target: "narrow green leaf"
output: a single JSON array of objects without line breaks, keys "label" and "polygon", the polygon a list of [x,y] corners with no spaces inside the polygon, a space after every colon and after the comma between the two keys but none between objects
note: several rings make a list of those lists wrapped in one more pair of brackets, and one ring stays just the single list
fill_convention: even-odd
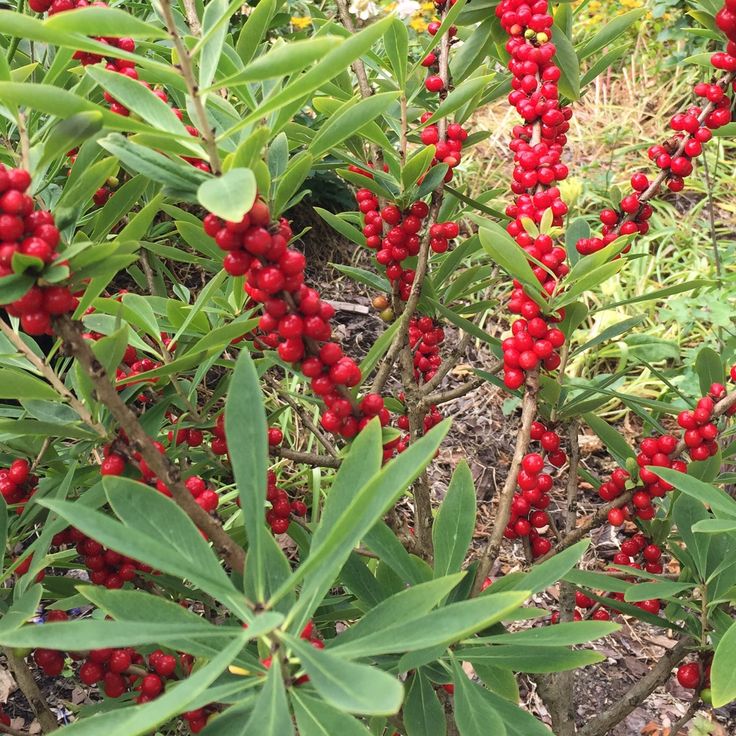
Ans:
[{"label": "narrow green leaf", "polygon": [[460,736],[487,736],[490,732],[495,736],[506,736],[507,731],[504,721],[491,702],[481,695],[482,688],[469,680],[457,662],[453,660],[455,692],[455,718]]},{"label": "narrow green leaf", "polygon": [[245,66],[252,60],[265,33],[268,28],[273,17],[282,4],[282,0],[260,0],[252,10],[241,30],[236,43],[236,50]]},{"label": "narrow green leaf", "polygon": [[280,662],[277,658],[273,659],[267,675],[265,684],[259,695],[252,713],[243,732],[243,736],[291,736],[294,732],[286,695]]},{"label": "narrow green leaf", "polygon": [[700,389],[703,396],[708,394],[712,383],[726,384],[726,378],[722,357],[710,347],[703,347],[698,352],[695,363],[695,369],[699,379]]},{"label": "narrow green leaf", "polygon": [[402,710],[405,729],[408,736],[446,736],[446,722],[444,710],[430,681],[419,669],[411,678],[405,703]]},{"label": "narrow green leaf", "polygon": [[397,712],[402,704],[404,693],[401,683],[395,678],[379,669],[367,665],[350,662],[325,650],[317,650],[307,642],[284,634],[284,639],[301,663],[317,693],[328,703],[339,710],[365,715],[391,715]]},{"label": "narrow green leaf", "polygon": [[438,512],[432,531],[434,550],[434,577],[441,577],[459,570],[468,552],[475,526],[476,512],[476,496],[471,470],[463,459],[458,465],[453,475],[445,497]]},{"label": "narrow green leaf", "polygon": [[736,699],[736,669],[733,664],[736,657],[736,622],[730,626],[717,645],[711,668],[711,681],[713,706],[718,708],[726,705]]},{"label": "narrow green leaf", "polygon": [[592,413],[586,413],[583,417],[585,421],[601,440],[606,449],[616,460],[621,467],[625,467],[628,459],[635,459],[635,453],[623,436],[602,418]]},{"label": "narrow green leaf", "polygon": [[254,566],[255,571],[259,573],[255,581],[255,594],[262,597],[265,592],[263,561],[263,538],[266,533],[264,517],[268,463],[267,424],[258,374],[250,354],[245,350],[240,353],[232,375],[225,411],[225,431],[231,454],[231,461],[239,495],[243,517],[249,544],[248,567]]},{"label": "narrow green leaf", "polygon": [[298,688],[294,688],[290,693],[299,731],[300,736],[370,736],[371,732],[355,718],[332,707],[322,700],[311,697]]}]

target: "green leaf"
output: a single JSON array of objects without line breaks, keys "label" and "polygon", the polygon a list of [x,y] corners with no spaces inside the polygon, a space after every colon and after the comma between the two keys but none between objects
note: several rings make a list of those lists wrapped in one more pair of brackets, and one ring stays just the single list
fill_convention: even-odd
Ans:
[{"label": "green leaf", "polygon": [[482,247],[509,275],[521,282],[529,296],[535,300],[540,306],[546,307],[547,300],[542,296],[538,280],[534,274],[527,258],[526,254],[502,227],[491,221],[485,220],[479,220],[479,236]]},{"label": "green leaf", "polygon": [[579,50],[579,57],[581,60],[586,58],[599,51],[610,44],[628,30],[627,29],[647,12],[647,8],[640,8],[628,12],[606,21],[590,40]]},{"label": "green leaf", "polygon": [[405,86],[407,74],[408,50],[408,46],[409,40],[407,27],[398,17],[394,17],[394,21],[389,28],[384,38],[384,47],[390,64],[400,88]]},{"label": "green leaf", "polygon": [[711,682],[713,706],[718,708],[726,705],[736,699],[736,669],[733,665],[736,658],[736,622],[729,628],[716,647],[711,670]]},{"label": "green leaf", "polygon": [[[189,135],[183,124],[173,112],[172,108],[139,81],[117,72],[113,72],[96,65],[85,66],[85,73],[95,81],[102,89],[110,94],[120,103],[134,112],[156,129],[182,136],[189,143],[196,140]],[[193,151],[202,150],[197,146],[193,146]]]},{"label": "green leaf", "polygon": [[246,641],[246,635],[242,634],[203,667],[171,688],[167,688],[165,693],[155,700],[148,703],[128,708],[96,713],[88,718],[84,718],[64,727],[68,734],[75,736],[142,736],[149,734],[158,726],[163,724],[188,709],[188,705],[207,689],[235,658]]},{"label": "green leaf", "polygon": [[281,89],[277,89],[265,99],[263,103],[225,133],[222,137],[227,138],[273,111],[302,99],[306,99],[312,92],[334,78],[336,70],[344,69],[369,50],[372,45],[384,34],[392,22],[392,18],[388,16],[346,39],[343,43],[334,47],[313,67],[305,73],[298,76]]},{"label": "green leaf", "polygon": [[385,112],[397,100],[398,92],[386,92],[372,95],[357,102],[353,99],[346,101],[338,111],[330,117],[327,121],[318,131],[308,148],[309,153],[315,158],[323,156],[328,150],[333,149],[346,139],[355,134],[366,124]]},{"label": "green leaf", "polygon": [[61,398],[53,388],[43,381],[26,372],[9,368],[0,368],[0,399],[39,399],[53,401],[61,401]]},{"label": "green leaf", "polygon": [[417,618],[410,617],[380,631],[365,635],[342,646],[338,644],[329,650],[347,657],[356,658],[388,653],[413,651],[449,645],[463,639],[504,619],[517,609],[530,594],[528,591],[515,591],[480,597],[451,604]]},{"label": "green leaf", "polygon": [[708,394],[712,383],[726,384],[726,379],[725,370],[721,356],[711,348],[707,347],[703,347],[698,352],[695,363],[695,370],[699,378],[700,390],[703,396]]},{"label": "green leaf", "polygon": [[610,326],[578,347],[570,353],[570,357],[574,357],[600,344],[608,341],[622,334],[627,334],[632,329],[646,320],[646,315],[640,315],[628,318]]},{"label": "green leaf", "polygon": [[257,699],[252,713],[243,732],[244,736],[291,736],[294,732],[288,705],[280,661],[274,656],[266,678],[266,682]]},{"label": "green leaf", "polygon": [[723,515],[729,519],[736,519],[736,502],[730,496],[720,489],[693,477],[668,468],[650,467],[652,471],[679,490],[703,504],[709,505],[713,511]]},{"label": "green leaf", "polygon": [[209,177],[204,173],[192,166],[183,162],[176,161],[156,151],[136,143],[129,139],[117,133],[111,133],[97,143],[118,158],[123,164],[131,169],[167,186],[193,200],[200,184]]},{"label": "green leaf", "polygon": [[506,736],[507,732],[505,723],[501,716],[493,705],[487,698],[483,697],[484,689],[470,681],[458,664],[456,660],[453,660],[455,692],[455,718],[458,729],[461,736],[486,736],[491,733],[495,736]]},{"label": "green leaf", "polygon": [[449,116],[472,99],[482,91],[488,87],[495,77],[495,73],[467,79],[449,93],[446,98],[442,101],[430,118],[425,123],[425,125],[430,125],[438,120]]},{"label": "green leaf", "polygon": [[632,585],[626,592],[624,598],[626,602],[637,602],[657,598],[672,598],[684,591],[693,589],[696,585],[692,583],[682,583],[666,581],[660,582],[648,582]]},{"label": "green leaf", "polygon": [[392,628],[403,627],[407,620],[415,620],[427,613],[453,590],[463,578],[464,572],[414,585],[391,596],[380,602],[333,640],[330,645],[330,650],[340,652],[341,648],[370,635],[385,633],[390,636]]},{"label": "green leaf", "polygon": [[26,294],[35,282],[35,276],[28,274],[13,274],[0,277],[0,303],[7,304],[20,298]]},{"label": "green leaf", "polygon": [[434,577],[444,576],[459,570],[469,549],[475,525],[476,513],[476,495],[472,476],[468,464],[463,460],[458,465],[453,475],[445,497],[438,512],[432,531],[434,550]]},{"label": "green leaf", "polygon": [[43,23],[44,27],[55,30],[96,37],[102,36],[119,38],[126,37],[141,39],[163,39],[168,37],[166,31],[151,23],[144,22],[131,13],[115,8],[90,6],[77,9],[74,15],[61,13],[50,16]]},{"label": "green leaf", "polygon": [[407,736],[446,736],[446,723],[444,710],[430,681],[419,669],[411,678],[407,695],[403,708],[403,720]]},{"label": "green leaf", "polygon": [[317,650],[307,642],[284,634],[284,638],[293,653],[297,656],[316,691],[326,702],[339,710],[365,715],[391,715],[397,712],[401,706],[404,694],[402,685],[397,679],[379,669],[363,664],[349,662],[325,650]]},{"label": "green leaf", "polygon": [[254,567],[258,574],[255,580],[255,595],[264,596],[265,586],[263,563],[263,538],[266,533],[264,515],[268,465],[267,424],[259,378],[255,365],[249,353],[245,350],[240,353],[232,375],[225,411],[225,431],[231,454],[233,473],[237,484],[243,517],[249,544],[248,567]]},{"label": "green leaf", "polygon": [[320,207],[314,207],[315,212],[327,222],[330,226],[349,240],[361,246],[365,246],[366,242],[365,237],[360,230],[347,222],[342,218]]},{"label": "green leaf", "polygon": [[410,156],[402,168],[401,175],[402,186],[404,190],[410,189],[429,168],[434,157],[435,148],[432,144],[428,146],[422,147]]},{"label": "green leaf", "polygon": [[206,209],[225,220],[239,222],[252,207],[257,195],[256,179],[252,170],[244,168],[238,168],[230,170],[221,176],[208,179],[201,184],[197,191],[197,198],[200,204]]},{"label": "green leaf", "polygon": [[621,467],[626,467],[627,460],[636,458],[636,454],[622,435],[603,419],[596,415],[591,413],[586,413],[583,417],[585,421],[601,440],[607,452],[610,453]]},{"label": "green leaf", "polygon": [[214,79],[223,49],[228,30],[228,18],[235,11],[235,7],[231,7],[227,0],[210,0],[204,7],[202,22],[202,34],[203,40],[200,55],[199,82],[199,90],[207,89]]},{"label": "green leaf", "polygon": [[[33,584],[21,595],[16,597],[9,609],[5,611],[3,615],[0,619],[0,641],[4,641],[6,636],[12,635],[12,632],[20,630],[29,619],[36,615],[43,591],[42,585],[37,584]],[[5,507],[3,499],[3,509]]]},{"label": "green leaf", "polygon": [[293,688],[290,694],[295,713],[300,736],[370,736],[371,732],[355,718],[332,707],[323,701],[309,696],[299,688]]},{"label": "green leaf", "polygon": [[216,558],[194,525],[174,502],[149,487],[126,478],[107,476],[104,480],[105,488],[111,491],[110,498],[117,512],[122,512],[131,526],[119,522],[104,514],[71,502],[43,498],[38,503],[57,513],[83,532],[111,549],[170,574],[191,580],[195,585],[217,597],[233,595],[234,590],[227,576],[219,566]]},{"label": "green leaf", "polygon": [[291,579],[274,594],[272,602],[278,599],[309,574],[315,573],[311,584],[318,588],[326,581],[332,581],[357,544],[419,475],[433,456],[449,428],[449,422],[444,421],[414,443],[403,453],[385,465],[373,479],[355,491],[351,505],[329,526],[325,526],[326,514],[319,524],[327,529],[325,535],[320,544],[315,543],[308,558],[295,572]]},{"label": "green leaf", "polygon": [[553,32],[553,41],[557,49],[554,62],[560,67],[561,77],[558,84],[561,92],[572,101],[580,97],[580,64],[574,46],[562,29],[555,25]]},{"label": "green leaf", "polygon": [[574,622],[565,622],[551,626],[527,629],[512,633],[507,633],[483,637],[481,641],[492,644],[513,644],[534,647],[542,647],[574,645],[581,644],[609,635],[622,628],[617,624],[611,622],[587,621],[576,621]]},{"label": "green leaf", "polygon": [[314,161],[313,157],[308,153],[303,151],[291,159],[287,168],[283,175],[279,177],[272,204],[274,216],[280,214],[288,206],[291,199],[299,190],[312,168]]},{"label": "green leaf", "polygon": [[103,127],[103,114],[98,111],[88,111],[78,113],[58,122],[50,131],[43,145],[43,152],[36,165],[36,170],[41,170],[45,165],[62,157],[70,150],[86,140],[93,137]]},{"label": "green leaf", "polygon": [[590,540],[583,540],[552,557],[544,562],[534,565],[529,572],[520,577],[514,582],[501,588],[499,581],[485,590],[487,595],[495,595],[495,590],[529,590],[535,593],[542,591],[565,576],[580,560],[590,544]]},{"label": "green leaf", "polygon": [[236,51],[245,66],[255,57],[259,45],[276,11],[282,4],[282,0],[260,0],[255,6],[247,18],[241,30],[236,43]]},{"label": "green leaf", "polygon": [[130,622],[95,620],[88,619],[46,624],[42,626],[33,624],[5,633],[0,633],[0,640],[4,645],[22,647],[40,647],[73,650],[83,642],[85,647],[92,649],[107,647],[139,646],[153,644],[178,646],[188,638],[202,638],[211,637],[221,640],[226,633],[239,634],[239,627],[222,628],[213,626],[204,622],[205,626],[170,622]]},{"label": "green leaf", "polygon": [[565,671],[598,663],[605,660],[604,656],[595,651],[582,649],[574,650],[563,647],[546,647],[542,655],[531,647],[510,645],[499,645],[482,647],[464,647],[457,650],[456,654],[459,659],[473,663],[477,662],[511,670],[518,672],[539,673],[539,674]]}]

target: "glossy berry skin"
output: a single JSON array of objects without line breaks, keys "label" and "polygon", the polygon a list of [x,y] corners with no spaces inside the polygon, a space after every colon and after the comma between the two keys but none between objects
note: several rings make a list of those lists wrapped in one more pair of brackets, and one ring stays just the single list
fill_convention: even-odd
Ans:
[{"label": "glossy berry skin", "polygon": [[677,671],[677,678],[678,682],[683,688],[690,689],[695,689],[700,685],[701,677],[701,672],[700,665],[696,663],[689,663],[680,666]]}]

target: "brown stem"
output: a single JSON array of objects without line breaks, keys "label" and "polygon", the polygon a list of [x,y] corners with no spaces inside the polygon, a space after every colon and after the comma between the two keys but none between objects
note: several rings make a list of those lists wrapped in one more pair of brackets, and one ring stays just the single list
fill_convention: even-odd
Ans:
[{"label": "brown stem", "polygon": [[[373,93],[367,75],[364,63],[360,58],[351,65],[356,76],[361,94],[363,98],[370,97]],[[351,34],[355,34],[355,27],[349,11],[347,0],[336,0],[340,21]]]},{"label": "brown stem", "polygon": [[216,550],[235,571],[242,574],[245,564],[245,551],[225,532],[220,523],[197,504],[192,495],[181,481],[179,469],[154,447],[152,440],[143,429],[136,416],[120,397],[116,389],[110,381],[105,369],[99,362],[78,328],[78,324],[65,315],[56,319],[54,323],[57,332],[62,338],[66,350],[75,357],[94,385],[97,397],[109,410],[126,434],[131,447],[139,451],[155,475],[167,485],[174,500],[213,543]]},{"label": "brown stem", "polygon": [[451,389],[434,393],[427,396],[423,399],[425,405],[430,406],[443,404],[466,395],[478,388],[486,382],[485,378],[477,377]]},{"label": "brown stem", "polygon": [[170,0],[161,0],[160,5],[164,20],[177,53],[179,61],[179,67],[193,105],[197,124],[207,152],[211,169],[215,175],[221,175],[221,167],[214,129],[210,127],[210,123],[205,109],[194,74],[189,51],[177,31]]},{"label": "brown stem", "polygon": [[499,497],[499,501],[496,511],[496,518],[490,537],[480,558],[474,586],[474,595],[478,594],[484,581],[488,575],[502,542],[504,533],[510,514],[513,497],[521,464],[530,442],[531,427],[537,413],[537,395],[539,388],[539,375],[537,369],[528,374],[526,388],[522,404],[521,424],[518,431],[515,449],[509,471]]},{"label": "brown stem", "polygon": [[87,425],[101,437],[107,437],[107,432],[103,425],[95,421],[83,403],[72,394],[52,368],[36,355],[22,339],[4,320],[0,319],[0,330],[18,350],[67,402]]},{"label": "brown stem", "polygon": [[268,374],[267,381],[272,388],[277,391],[278,395],[282,399],[297,413],[305,427],[313,434],[333,458],[337,458],[339,454],[334,445],[321,429],[314,423],[308,413],[294,399],[281,389],[279,382]]},{"label": "brown stem", "polygon": [[670,729],[671,736],[677,736],[683,727],[688,724],[700,707],[700,698],[699,691],[696,690],[689,706],[687,710],[680,719],[677,720]]},{"label": "brown stem", "polygon": [[195,5],[194,0],[182,0],[183,5],[186,17],[186,21],[192,32],[196,36],[201,35],[201,26]]},{"label": "brown stem", "polygon": [[458,360],[464,355],[470,343],[471,337],[470,333],[465,333],[462,338],[458,341],[455,347],[436,370],[435,375],[421,386],[421,391],[422,395],[427,395],[440,385],[443,379],[452,368],[456,365]]},{"label": "brown stem", "polygon": [[30,669],[23,658],[16,655],[11,648],[4,647],[2,650],[9,665],[12,670],[19,688],[30,705],[38,720],[43,733],[48,733],[58,728],[57,718],[50,709],[38,686]]},{"label": "brown stem", "polygon": [[690,638],[685,638],[677,643],[672,649],[668,651],[646,675],[640,679],[625,693],[616,699],[614,704],[584,726],[578,732],[578,736],[603,736],[609,733],[611,728],[618,724],[646,700],[649,695],[669,678],[672,670],[686,655],[693,642]]},{"label": "brown stem", "polygon": [[17,116],[17,122],[21,152],[21,167],[27,171],[30,171],[31,166],[30,153],[30,141],[28,133],[26,116],[24,111],[19,110]]},{"label": "brown stem", "polygon": [[[444,84],[440,97],[441,101],[448,96],[450,83],[449,64],[450,38],[449,30],[443,34],[440,40],[440,50],[438,62],[439,70],[438,74]],[[444,117],[438,121],[438,131],[440,141],[445,138],[447,127],[447,119]],[[444,10],[440,17],[443,22],[445,15],[449,10],[450,3],[445,3]]]},{"label": "brown stem", "polygon": [[288,448],[278,447],[269,447],[270,454],[297,462],[317,467],[339,468],[341,464],[340,458],[304,452],[295,451]]}]

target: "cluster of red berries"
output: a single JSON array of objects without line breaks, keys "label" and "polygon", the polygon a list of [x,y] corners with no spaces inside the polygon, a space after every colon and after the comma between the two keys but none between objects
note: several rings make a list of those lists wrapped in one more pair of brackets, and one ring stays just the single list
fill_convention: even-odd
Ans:
[{"label": "cluster of red berries", "polygon": [[[29,5],[30,9],[37,13],[41,13],[46,12],[50,15],[79,8],[94,6],[107,7],[107,3],[101,2],[89,2],[86,0],[29,0]],[[95,61],[100,61],[102,57],[97,57]],[[90,56],[97,56],[90,53]],[[80,58],[75,56],[74,58]]]},{"label": "cluster of red berries", "polygon": [[[715,19],[718,27],[727,37],[732,44],[736,44],[736,0],[725,0],[724,5],[717,14]],[[729,43],[728,54],[733,57],[736,57],[736,46],[732,48]],[[732,71],[736,70],[736,60],[733,63]]]},{"label": "cluster of red berries", "polygon": [[[560,355],[556,352],[565,342],[564,332],[555,327],[549,327],[544,318],[537,316],[527,319],[517,319],[512,324],[512,335],[502,341],[504,368],[504,383],[509,389],[516,390],[524,384],[526,372],[536,369],[540,365],[549,370],[553,370],[560,366]],[[520,285],[514,291],[524,292]]]},{"label": "cluster of red berries", "polygon": [[177,420],[172,413],[168,413],[167,417],[172,425],[172,429],[167,430],[167,438],[170,446],[177,446],[185,444],[189,447],[199,447],[203,445],[204,441],[204,433],[201,429],[195,428],[176,428]]},{"label": "cluster of red berries", "polygon": [[641,570],[643,569],[652,574],[662,574],[663,570],[662,557],[662,550],[658,545],[654,544],[641,533],[637,533],[622,542],[620,551],[613,556],[613,563],[619,565]]},{"label": "cluster of red berries", "polygon": [[56,547],[69,547],[74,546],[89,574],[90,583],[103,586],[109,589],[121,589],[126,582],[132,582],[140,572],[151,573],[153,568],[105,547],[98,542],[90,538],[77,529],[71,527],[53,536],[52,544]]},{"label": "cluster of red berries", "polygon": [[523,459],[517,479],[518,489],[513,498],[509,520],[503,535],[508,539],[529,537],[534,558],[550,552],[551,546],[549,540],[542,536],[540,531],[548,528],[549,518],[546,510],[550,502],[549,492],[553,485],[553,478],[547,473],[543,472],[545,465],[544,457],[537,453],[527,453]]},{"label": "cluster of red berries", "polygon": [[443,328],[430,317],[426,316],[418,317],[414,316],[410,321],[408,331],[409,344],[413,352],[414,378],[418,383],[429,381],[435,374],[442,361],[439,347],[444,342],[445,336]]},{"label": "cluster of red berries", "polygon": [[[704,100],[704,107],[692,106],[684,112],[675,114],[668,123],[675,134],[663,143],[651,146],[648,151],[649,158],[665,176],[666,185],[671,192],[679,192],[683,190],[686,178],[693,172],[693,160],[702,154],[704,144],[713,137],[712,131],[722,127],[731,121],[731,100],[728,95],[729,78],[725,77],[720,80],[709,83],[702,82],[695,85],[693,92]],[[632,192],[623,197],[617,210],[608,208],[601,211],[600,218],[603,225],[600,237],[585,238],[578,240],[576,248],[582,256],[599,251],[622,235],[647,234],[653,210],[647,201],[653,192],[652,183],[644,173],[638,172],[631,177]],[[729,34],[736,25],[736,8],[731,8],[733,0],[728,1],[717,17],[719,26],[730,39],[726,52],[712,54],[711,63],[714,68],[731,73],[736,72],[736,38]]]},{"label": "cluster of red berries", "polygon": [[19,458],[13,461],[8,468],[0,469],[0,493],[7,505],[18,504],[17,513],[22,514],[26,504],[37,489],[38,477],[31,474],[31,466],[27,460]]},{"label": "cluster of red berries", "polygon": [[292,514],[299,517],[306,516],[307,508],[304,502],[300,500],[291,501],[285,489],[278,488],[276,474],[272,471],[268,471],[267,498],[272,507],[266,512],[266,520],[274,534],[282,534],[287,531]]},{"label": "cluster of red berries", "polygon": [[[608,515],[609,524],[620,527],[631,513],[641,520],[648,521],[654,518],[656,512],[652,502],[652,498],[661,498],[668,492],[673,491],[673,486],[648,469],[648,466],[671,468],[681,472],[686,472],[687,466],[683,461],[673,459],[677,446],[677,439],[672,435],[663,435],[657,438],[649,437],[641,441],[636,459],[639,470],[639,481],[632,497],[631,508],[623,507],[611,509]],[[619,468],[612,472],[610,480],[599,487],[599,494],[604,501],[611,501],[622,494],[631,478],[628,472]]]},{"label": "cluster of red berries", "polygon": [[[31,185],[31,176],[26,170],[18,168],[7,168],[0,163],[0,277],[14,274],[13,259],[16,254],[34,257],[43,262],[38,271],[40,277],[44,267],[58,258],[57,248],[60,242],[60,233],[50,212],[43,210],[35,210],[32,197],[25,192]],[[67,286],[49,285],[35,285],[20,298],[4,306],[9,314],[19,317],[24,331],[31,335],[51,334],[51,317],[74,311],[78,302]]]},{"label": "cluster of red berries", "polygon": [[[425,125],[420,134],[420,139],[425,146],[434,145],[435,151],[431,166],[435,166],[439,164],[446,164],[448,169],[444,177],[445,182],[451,181],[453,177],[453,169],[457,167],[461,161],[463,144],[469,136],[467,131],[460,123],[450,123],[447,127],[444,138],[442,138],[439,126],[434,124]],[[430,118],[432,113],[426,111],[420,118],[420,123],[424,125]]]},{"label": "cluster of red berries", "polygon": [[232,275],[247,275],[245,289],[252,300],[265,306],[259,325],[262,334],[258,339],[263,346],[277,349],[280,359],[297,366],[310,381],[311,389],[324,401],[326,407],[320,422],[325,429],[350,439],[374,416],[378,415],[383,426],[391,419],[380,396],[368,394],[359,402],[352,398],[348,389],[359,384],[363,376],[355,360],[344,355],[340,345],[331,340],[332,332],[330,322],[334,314],[334,307],[321,299],[318,292],[304,284],[305,257],[301,252],[287,246],[293,235],[290,224],[284,219],[271,227],[269,207],[258,199],[239,223],[224,222],[211,213],[204,218],[204,229],[226,253],[224,268]]},{"label": "cluster of red berries", "polygon": [[693,461],[704,461],[718,452],[718,445],[716,441],[718,434],[718,428],[712,421],[715,402],[725,396],[726,390],[723,385],[715,383],[710,386],[709,395],[700,399],[697,403],[696,408],[692,411],[687,410],[680,413],[677,419],[679,426],[684,429],[683,439],[688,449],[690,457]]},{"label": "cluster of red berries", "polygon": [[[405,413],[397,417],[397,427],[405,433],[387,442],[383,447],[383,457],[385,463],[396,455],[402,453],[408,448],[410,441],[410,437],[408,433],[410,429],[409,415]],[[431,405],[428,410],[423,419],[422,428],[423,434],[427,434],[431,429],[442,421],[443,417],[436,405]],[[402,393],[398,396],[401,401],[405,401],[405,395]]]}]

